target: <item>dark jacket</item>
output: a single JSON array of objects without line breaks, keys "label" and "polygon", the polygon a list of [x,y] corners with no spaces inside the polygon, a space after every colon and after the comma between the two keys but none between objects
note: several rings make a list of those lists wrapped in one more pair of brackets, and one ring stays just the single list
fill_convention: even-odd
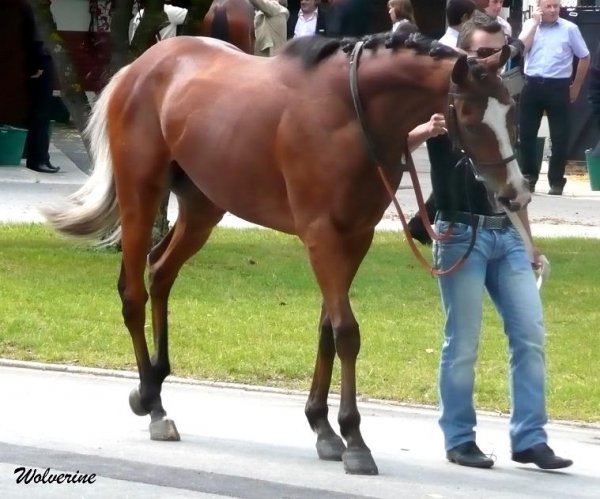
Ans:
[{"label": "dark jacket", "polygon": [[[321,3],[318,7],[317,23],[316,28],[316,34],[326,36],[328,35],[328,24],[327,20],[328,12],[327,7],[322,4]],[[287,30],[288,34],[287,35],[288,39],[293,38],[296,24],[298,19],[299,9],[290,10],[290,15],[288,19]]]},{"label": "dark jacket", "polygon": [[328,17],[328,35],[335,37],[362,37],[372,32],[374,6],[372,1],[368,0],[345,0],[331,6]]}]

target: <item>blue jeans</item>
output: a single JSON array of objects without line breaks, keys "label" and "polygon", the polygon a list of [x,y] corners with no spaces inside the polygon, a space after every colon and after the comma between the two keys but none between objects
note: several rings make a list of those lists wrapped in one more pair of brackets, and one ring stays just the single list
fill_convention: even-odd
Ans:
[{"label": "blue jeans", "polygon": [[[517,452],[548,440],[544,427],[547,421],[545,406],[544,328],[541,301],[527,253],[519,234],[512,226],[502,230],[477,229],[477,236],[474,248],[463,267],[457,271],[439,278],[439,284],[445,317],[444,332],[445,339],[442,350],[439,377],[439,392],[441,408],[440,426],[444,434],[446,451],[475,438],[476,415],[473,403],[474,373],[481,327],[483,296],[486,288],[502,319],[510,353],[510,382],[512,409],[510,423],[511,451]],[[448,240],[433,244],[434,265],[442,269],[448,268],[464,255],[470,243],[472,227],[457,223],[453,225],[454,233]],[[449,229],[449,222],[436,220],[436,229],[441,233]]]}]

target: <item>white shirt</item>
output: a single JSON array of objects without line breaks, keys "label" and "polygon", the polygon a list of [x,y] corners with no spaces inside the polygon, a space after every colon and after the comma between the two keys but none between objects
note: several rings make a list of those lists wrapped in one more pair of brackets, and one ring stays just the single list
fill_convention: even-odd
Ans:
[{"label": "white shirt", "polygon": [[[168,38],[175,37],[177,33],[177,26],[183,24],[187,14],[187,9],[168,4],[164,4],[164,11],[168,17],[169,25],[160,30],[159,35],[161,40]],[[129,42],[131,42],[143,15],[144,10],[142,8],[132,19],[129,26]]]},{"label": "white shirt", "polygon": [[449,47],[453,48],[457,48],[458,37],[459,35],[459,31],[451,27],[448,27],[445,33],[438,41],[440,43]]},{"label": "white shirt", "polygon": [[302,36],[310,36],[316,33],[318,10],[317,8],[313,13],[306,17],[302,11],[299,11],[298,18],[295,28],[294,33],[294,38]]},{"label": "white shirt", "polygon": [[[569,21],[559,17],[557,21],[552,24],[542,23],[537,27],[530,50],[525,55],[524,73],[529,76],[540,76],[546,78],[571,78],[573,63],[573,55],[580,59],[589,56],[589,51],[577,25]],[[524,29],[528,23],[534,22],[530,19],[524,22]]]}]

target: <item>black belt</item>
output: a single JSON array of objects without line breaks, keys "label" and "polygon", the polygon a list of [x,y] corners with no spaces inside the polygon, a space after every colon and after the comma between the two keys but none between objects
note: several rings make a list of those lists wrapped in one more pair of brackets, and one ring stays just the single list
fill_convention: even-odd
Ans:
[{"label": "black belt", "polygon": [[571,78],[549,78],[538,76],[531,76],[525,75],[525,81],[537,84],[571,84]]},{"label": "black belt", "polygon": [[476,225],[478,229],[500,230],[508,228],[512,225],[507,215],[501,214],[488,216],[484,215],[472,214],[460,211],[446,211],[442,210],[437,212],[437,219],[448,222],[454,222],[466,224],[471,226]]}]

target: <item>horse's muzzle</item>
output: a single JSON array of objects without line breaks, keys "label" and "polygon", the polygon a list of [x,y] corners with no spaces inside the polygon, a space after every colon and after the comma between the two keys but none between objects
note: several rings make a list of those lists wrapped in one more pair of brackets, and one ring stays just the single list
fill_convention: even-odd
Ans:
[{"label": "horse's muzzle", "polygon": [[523,180],[516,189],[511,186],[507,186],[507,188],[501,190],[498,196],[498,201],[507,209],[512,212],[518,211],[524,208],[531,200],[531,192],[529,191],[527,182],[524,178]]}]

